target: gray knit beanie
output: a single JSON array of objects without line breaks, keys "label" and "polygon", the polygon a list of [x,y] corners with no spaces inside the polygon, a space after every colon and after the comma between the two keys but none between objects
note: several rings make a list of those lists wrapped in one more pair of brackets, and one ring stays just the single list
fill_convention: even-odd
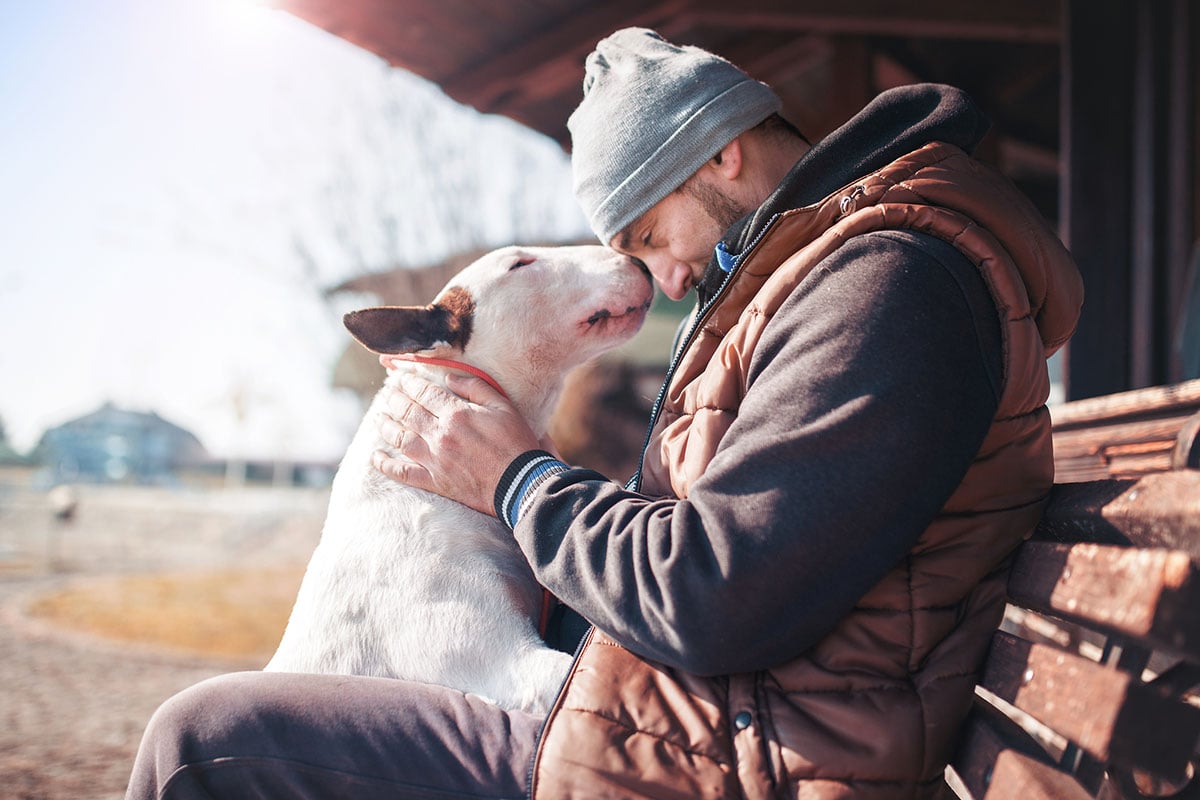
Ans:
[{"label": "gray knit beanie", "polygon": [[572,162],[575,195],[600,241],[607,246],[614,236],[682,184],[733,139],[781,109],[780,99],[768,86],[753,79],[726,60],[697,47],[673,45],[648,28],[629,28],[617,31],[600,42],[586,60],[582,102],[567,120],[572,139]]}]

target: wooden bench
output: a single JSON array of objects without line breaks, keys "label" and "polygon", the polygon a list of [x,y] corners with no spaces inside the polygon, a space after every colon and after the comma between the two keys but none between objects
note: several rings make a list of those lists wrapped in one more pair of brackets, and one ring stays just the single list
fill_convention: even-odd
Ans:
[{"label": "wooden bench", "polygon": [[1055,450],[1056,481],[1062,483],[1137,476],[1175,469],[1200,467],[1200,379],[1174,385],[1131,391],[1063,404],[1052,409]]},{"label": "wooden bench", "polygon": [[[1174,422],[1163,424],[1163,414],[1134,407],[1126,396],[1109,407],[1121,409],[1122,420],[1093,413],[1095,428],[1108,428],[1109,439],[1079,423],[1069,429],[1071,445],[1088,439],[1092,454],[1123,452],[1133,430],[1144,439],[1172,443],[1142,450],[1186,454],[1148,470],[1144,460],[1131,477],[1056,484],[1040,529],[1016,553],[1008,586],[1010,604],[1000,630],[995,635],[959,749],[946,780],[957,797],[996,800],[1126,799],[1157,797],[1200,798],[1200,472],[1188,458],[1200,453],[1200,416],[1173,408]],[[1176,387],[1146,393],[1158,399],[1184,394],[1200,400],[1200,381]],[[1066,447],[1062,454],[1077,465],[1085,448]],[[1078,409],[1054,417],[1079,422]],[[1092,413],[1102,404],[1083,400],[1085,412]],[[1060,431],[1055,430],[1057,466]]]}]

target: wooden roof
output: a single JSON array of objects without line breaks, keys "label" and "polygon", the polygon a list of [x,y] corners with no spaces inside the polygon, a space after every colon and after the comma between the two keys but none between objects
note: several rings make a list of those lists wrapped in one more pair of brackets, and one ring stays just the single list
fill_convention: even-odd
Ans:
[{"label": "wooden roof", "polygon": [[581,97],[583,62],[597,41],[621,26],[653,27],[670,40],[718,52],[773,87],[784,100],[784,115],[813,140],[826,135],[887,87],[922,81],[949,82],[969,92],[994,122],[976,154],[1011,177],[1061,233],[1088,280],[1088,301],[1068,359],[1068,396],[1084,397],[1186,378],[1176,344],[1193,311],[1183,302],[1190,275],[1200,269],[1190,260],[1200,226],[1200,12],[1191,0],[1008,0],[984,3],[953,0],[617,0],[271,0],[280,7],[439,85],[451,97],[486,113],[503,114],[570,147],[565,122]]},{"label": "wooden roof", "polygon": [[1058,135],[1058,45],[1061,35],[1060,4],[1043,0],[1006,0],[1002,3],[965,3],[960,0],[858,0],[852,7],[842,0],[745,0],[736,4],[721,0],[611,0],[506,0],[494,3],[465,0],[275,0],[276,5],[439,85],[451,97],[483,112],[505,115],[568,146],[566,119],[581,97],[584,59],[599,39],[618,28],[633,25],[652,27],[674,42],[695,44],[723,55],[775,89],[785,101],[785,115],[812,138],[830,132],[884,87],[921,80],[952,82],[971,92],[996,122],[995,162],[1011,161],[1009,172],[1053,183]]}]

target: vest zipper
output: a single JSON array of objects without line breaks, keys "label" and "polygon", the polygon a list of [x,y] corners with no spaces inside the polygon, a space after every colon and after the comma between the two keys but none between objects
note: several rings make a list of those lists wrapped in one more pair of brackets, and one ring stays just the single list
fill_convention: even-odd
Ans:
[{"label": "vest zipper", "polygon": [[[640,456],[638,469],[626,485],[627,490],[639,491],[641,486],[642,464],[657,420],[661,413],[665,393],[682,354],[687,348],[694,334],[700,327],[718,301],[725,293],[744,261],[778,218],[778,214],[769,220],[762,230],[737,259],[734,269],[727,275],[721,286],[703,309],[698,310],[694,322],[675,350],[665,378],[655,401]],[[595,634],[595,626],[591,626],[576,649],[566,678],[551,709],[541,724],[535,741],[534,752],[527,773],[527,799],[532,800],[535,787],[534,778],[542,754],[541,741],[552,718],[559,710],[566,692],[566,685],[571,679],[583,651]]]},{"label": "vest zipper", "polygon": [[640,453],[638,468],[634,475],[626,484],[626,489],[640,492],[645,455],[662,408],[666,393],[682,355],[690,344],[694,335],[700,328],[718,302],[732,283],[745,261],[781,216],[777,214],[770,218],[741,254],[735,257],[734,267],[726,276],[718,290],[704,307],[697,310],[696,317],[691,326],[674,351],[668,369],[653,406],[649,423]]},{"label": "vest zipper", "polygon": [[588,631],[577,646],[569,669],[556,697],[554,704],[540,724],[534,747],[534,754],[529,765],[527,775],[527,799],[532,800],[534,788],[534,777],[541,754],[541,741],[551,719],[560,708],[565,694],[566,685],[574,674],[575,668],[587,643],[595,636],[595,626],[590,626]]},{"label": "vest zipper", "polygon": [[866,194],[866,187],[860,183],[854,187],[849,194],[845,195],[840,199],[839,206],[840,215],[845,216],[856,209],[856,202],[859,197]]}]

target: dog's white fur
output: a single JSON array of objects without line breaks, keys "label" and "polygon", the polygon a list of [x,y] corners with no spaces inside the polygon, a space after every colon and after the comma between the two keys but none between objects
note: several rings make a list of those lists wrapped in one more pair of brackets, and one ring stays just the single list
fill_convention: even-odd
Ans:
[{"label": "dog's white fur", "polygon": [[[397,380],[398,370],[411,370],[443,384],[448,368],[398,361],[367,413],[335,477],[325,528],[307,569],[288,626],[267,670],[383,676],[440,684],[484,697],[503,707],[546,714],[570,665],[570,656],[546,647],[536,631],[542,593],[512,535],[495,519],[444,498],[394,482],[371,467],[372,451],[391,448],[378,435],[386,388]],[[424,309],[370,309],[369,324],[347,325],[366,346],[380,353],[411,351],[466,362],[493,375],[539,436],[544,433],[568,371],[631,337],[639,329],[653,293],[648,279],[636,263],[601,246],[559,248],[506,248],[491,252],[466,268]],[[426,341],[438,324],[417,330],[448,306],[463,317],[464,299],[473,306],[465,348],[452,333],[440,342]]]}]

